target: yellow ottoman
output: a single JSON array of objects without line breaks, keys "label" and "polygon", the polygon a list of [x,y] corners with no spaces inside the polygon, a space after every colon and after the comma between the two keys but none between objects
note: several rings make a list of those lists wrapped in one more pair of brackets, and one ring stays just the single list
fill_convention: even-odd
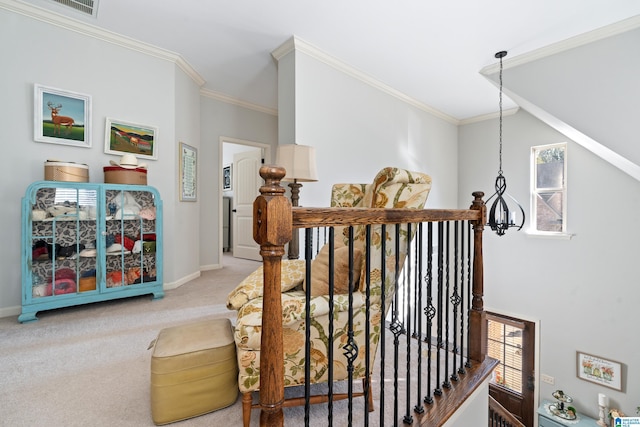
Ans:
[{"label": "yellow ottoman", "polygon": [[214,319],[163,329],[156,340],[151,361],[151,403],[152,417],[155,424],[160,425],[182,420],[200,415],[232,405],[236,401],[238,394],[238,370],[232,326],[229,319]]}]

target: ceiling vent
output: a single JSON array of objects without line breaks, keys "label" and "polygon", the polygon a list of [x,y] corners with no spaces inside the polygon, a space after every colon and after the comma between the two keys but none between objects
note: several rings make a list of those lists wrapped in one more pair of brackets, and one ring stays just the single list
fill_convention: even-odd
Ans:
[{"label": "ceiling vent", "polygon": [[57,3],[71,8],[91,16],[96,17],[97,13],[98,4],[99,0],[51,0]]}]

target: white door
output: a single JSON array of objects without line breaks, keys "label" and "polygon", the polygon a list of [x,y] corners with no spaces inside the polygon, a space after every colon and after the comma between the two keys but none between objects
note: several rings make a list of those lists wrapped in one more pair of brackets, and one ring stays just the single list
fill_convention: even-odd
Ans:
[{"label": "white door", "polygon": [[257,149],[234,154],[232,182],[234,191],[233,206],[232,205],[234,235],[233,242],[233,257],[262,261],[260,248],[253,238],[253,204],[259,193],[259,188],[263,185],[263,181],[259,174],[259,170],[262,164],[261,154],[262,150],[258,148]]}]

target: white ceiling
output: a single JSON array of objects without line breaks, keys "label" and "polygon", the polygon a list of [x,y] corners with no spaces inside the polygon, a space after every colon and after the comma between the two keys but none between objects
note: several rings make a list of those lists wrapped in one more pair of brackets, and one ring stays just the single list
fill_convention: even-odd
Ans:
[{"label": "white ceiling", "polygon": [[[455,119],[464,119],[495,112],[497,108],[497,89],[478,72],[483,68],[496,62],[494,55],[499,50],[509,50],[508,59],[640,14],[640,0],[323,0],[100,0],[96,19],[72,11],[65,14],[100,27],[179,54],[205,79],[204,88],[263,107],[277,109],[277,65],[270,53],[294,35],[324,52],[394,89]],[[68,10],[49,0],[27,0],[27,2],[59,12]]]}]

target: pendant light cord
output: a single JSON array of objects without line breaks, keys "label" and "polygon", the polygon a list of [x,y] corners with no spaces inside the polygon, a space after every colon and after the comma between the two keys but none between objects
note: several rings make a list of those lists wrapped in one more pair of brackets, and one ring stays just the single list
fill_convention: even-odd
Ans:
[{"label": "pendant light cord", "polygon": [[[499,236],[503,236],[508,229],[516,226],[518,230],[522,229],[525,219],[525,213],[523,208],[513,197],[506,193],[506,179],[503,175],[502,164],[503,138],[503,58],[507,55],[507,51],[500,51],[495,54],[495,58],[500,59],[499,86],[499,164],[498,175],[495,182],[495,187],[496,191],[487,201],[487,205],[490,200],[494,199],[488,210],[488,224]],[[516,209],[510,209],[505,198],[507,196],[514,201],[520,213],[521,221],[516,221]]]},{"label": "pendant light cord", "polygon": [[495,54],[500,60],[499,85],[499,150],[499,168],[498,173],[501,177],[503,173],[502,166],[502,155],[503,133],[503,58],[507,53],[506,51],[502,51]]}]

